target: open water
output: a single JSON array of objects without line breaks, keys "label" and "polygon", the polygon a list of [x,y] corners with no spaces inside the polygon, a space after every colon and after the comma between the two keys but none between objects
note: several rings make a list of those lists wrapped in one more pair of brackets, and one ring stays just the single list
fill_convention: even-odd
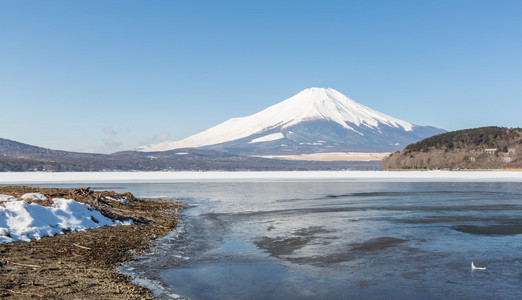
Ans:
[{"label": "open water", "polygon": [[[184,213],[179,230],[158,243],[155,252],[122,267],[122,272],[136,276],[136,282],[150,285],[162,299],[176,295],[193,299],[453,299],[522,299],[522,182],[377,182],[350,180],[307,180],[291,181],[257,182],[141,183],[95,186],[133,192],[137,196],[149,198],[167,197],[181,199],[190,207]],[[487,270],[471,270],[472,261],[478,266]]]}]

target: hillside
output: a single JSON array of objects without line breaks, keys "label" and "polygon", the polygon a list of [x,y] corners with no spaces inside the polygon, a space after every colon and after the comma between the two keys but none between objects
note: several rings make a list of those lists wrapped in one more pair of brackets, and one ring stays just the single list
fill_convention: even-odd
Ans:
[{"label": "hillside", "polygon": [[83,153],[54,150],[38,147],[10,140],[0,138],[0,171],[135,171],[210,170],[224,170],[228,171],[249,170],[328,170],[351,169],[381,169],[379,162],[324,162],[290,161],[250,157],[218,151],[199,149],[180,149],[169,151],[143,153],[145,152],[131,151],[119,152],[111,154],[101,154]]},{"label": "hillside", "polygon": [[383,167],[387,169],[497,169],[522,168],[522,128],[483,127],[481,128],[461,130],[440,134],[409,145],[401,152],[396,152],[383,160]]}]

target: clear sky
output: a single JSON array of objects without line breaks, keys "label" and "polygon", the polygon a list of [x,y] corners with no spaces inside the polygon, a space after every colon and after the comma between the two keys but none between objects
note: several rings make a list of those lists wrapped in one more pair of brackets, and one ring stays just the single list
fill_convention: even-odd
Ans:
[{"label": "clear sky", "polygon": [[356,1],[185,1],[140,1],[120,0],[48,1],[0,0],[0,137],[49,148],[79,151],[114,152],[168,139],[181,139],[234,117],[247,116],[279,102],[309,87],[330,87],[371,108],[415,124],[430,125],[452,130],[491,125],[513,127],[522,127],[522,1],[459,0],[413,1],[366,0]]}]

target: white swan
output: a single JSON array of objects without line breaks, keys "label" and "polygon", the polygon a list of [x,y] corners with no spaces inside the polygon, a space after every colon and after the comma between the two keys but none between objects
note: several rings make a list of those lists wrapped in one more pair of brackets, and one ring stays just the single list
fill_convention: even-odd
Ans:
[{"label": "white swan", "polygon": [[472,260],[471,265],[471,269],[474,270],[486,270],[486,267],[476,267],[473,262]]}]

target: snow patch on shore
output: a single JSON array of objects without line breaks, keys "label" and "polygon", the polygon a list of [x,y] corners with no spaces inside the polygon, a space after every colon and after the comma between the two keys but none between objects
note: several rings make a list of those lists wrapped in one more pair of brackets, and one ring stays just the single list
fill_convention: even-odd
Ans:
[{"label": "snow patch on shore", "polygon": [[38,193],[25,193],[21,198],[21,199],[28,200],[47,200],[47,197],[45,195]]},{"label": "snow patch on shore", "polygon": [[0,201],[8,201],[6,202],[14,201],[18,200],[18,199],[12,196],[8,195],[0,194]]},{"label": "snow patch on shore", "polygon": [[126,197],[121,198],[116,196],[113,197],[107,196],[104,198],[108,200],[116,201],[124,203],[129,203],[129,200],[126,199]]},{"label": "snow patch on shore", "polygon": [[98,211],[93,209],[89,206],[71,199],[55,198],[54,203],[51,207],[47,207],[34,203],[30,204],[24,201],[12,201],[0,204],[0,243],[7,243],[17,241],[28,241],[46,236],[52,236],[72,231],[81,231],[89,229],[122,224],[123,225],[131,225],[131,221],[122,222],[113,220],[104,216]]}]

